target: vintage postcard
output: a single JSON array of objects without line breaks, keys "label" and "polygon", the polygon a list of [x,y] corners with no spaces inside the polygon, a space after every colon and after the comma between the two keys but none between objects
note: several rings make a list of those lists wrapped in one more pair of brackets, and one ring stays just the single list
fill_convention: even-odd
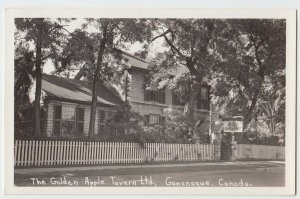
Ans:
[{"label": "vintage postcard", "polygon": [[159,9],[99,8],[79,9],[57,8],[7,8],[5,15],[5,194],[141,194],[280,195],[295,195],[295,147],[296,75],[296,10],[198,9]]}]

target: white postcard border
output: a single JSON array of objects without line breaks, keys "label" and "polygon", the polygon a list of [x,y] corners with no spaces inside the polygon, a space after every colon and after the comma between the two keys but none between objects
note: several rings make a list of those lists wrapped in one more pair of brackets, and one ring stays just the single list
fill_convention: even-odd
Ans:
[{"label": "white postcard border", "polygon": [[[5,162],[5,194],[161,194],[180,194],[189,195],[194,194],[217,195],[290,195],[295,193],[295,148],[296,88],[296,11],[289,9],[197,9],[195,8],[177,9],[131,8],[88,8],[84,9],[60,8],[7,8],[5,11],[5,57],[5,61],[4,104],[5,116],[4,120]],[[78,18],[89,17],[110,17],[108,18],[121,17],[166,18],[166,17],[189,18],[271,18],[286,19],[287,36],[286,51],[286,112],[286,144],[285,155],[286,159],[285,174],[286,187],[264,187],[256,188],[252,187],[248,188],[242,187],[237,188],[209,187],[194,188],[190,187],[105,187],[38,187],[15,187],[13,182],[14,178],[13,148],[14,144],[13,134],[14,118],[14,88],[14,17],[47,17],[51,18],[62,17],[74,17]]]}]

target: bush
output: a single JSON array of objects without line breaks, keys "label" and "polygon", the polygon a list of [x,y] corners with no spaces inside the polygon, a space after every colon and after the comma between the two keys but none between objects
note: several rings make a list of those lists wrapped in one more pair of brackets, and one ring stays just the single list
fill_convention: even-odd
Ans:
[{"label": "bush", "polygon": [[285,145],[285,143],[281,143],[279,137],[275,135],[273,136],[260,135],[256,132],[245,132],[242,134],[236,135],[236,137],[240,137],[240,140],[238,140],[239,145],[240,144],[252,144],[263,145],[267,145],[278,146]]},{"label": "bush", "polygon": [[[85,135],[53,135],[50,137],[48,137],[44,134],[38,135],[34,135],[31,133],[21,132],[23,133],[15,133],[15,139],[22,140],[38,140],[61,141],[88,141],[111,142],[129,142],[140,143],[142,147],[146,143],[208,143],[208,133],[196,128],[195,125],[195,121],[191,121],[183,115],[182,111],[178,111],[173,109],[165,109],[167,117],[164,123],[158,124],[146,124],[147,122],[144,117],[136,113],[128,112],[126,118],[129,118],[124,122],[106,124],[108,125],[103,129],[103,133],[100,135],[95,135],[91,138]],[[122,127],[121,131],[114,127]]]}]

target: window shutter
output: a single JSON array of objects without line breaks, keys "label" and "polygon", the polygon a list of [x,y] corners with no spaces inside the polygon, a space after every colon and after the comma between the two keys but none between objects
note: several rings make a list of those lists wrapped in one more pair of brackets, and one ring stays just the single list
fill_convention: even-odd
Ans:
[{"label": "window shutter", "polygon": [[159,92],[160,94],[159,103],[165,104],[165,96],[166,98],[165,93],[165,88],[161,89]]},{"label": "window shutter", "polygon": [[84,108],[77,108],[77,112],[76,116],[77,115],[76,119],[77,129],[77,134],[83,134],[84,132]]},{"label": "window shutter", "polygon": [[59,135],[61,132],[61,124],[62,110],[62,106],[60,105],[55,105],[54,107],[54,111],[53,118],[54,116],[53,120],[54,118],[53,132],[54,134]]}]

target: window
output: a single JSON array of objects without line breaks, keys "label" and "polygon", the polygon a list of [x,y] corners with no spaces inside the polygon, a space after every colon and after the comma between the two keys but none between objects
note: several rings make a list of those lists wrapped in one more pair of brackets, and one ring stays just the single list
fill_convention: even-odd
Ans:
[{"label": "window", "polygon": [[165,104],[165,88],[158,90],[146,90],[145,88],[145,96],[144,100],[146,101],[150,101],[157,102],[163,104]]},{"label": "window", "polygon": [[143,116],[145,117],[145,125],[149,125],[149,115],[148,115]]},{"label": "window", "polygon": [[66,106],[56,105],[54,107],[54,116],[53,123],[54,121],[53,132],[54,134],[59,135],[61,134],[68,135],[83,134],[84,130],[84,108],[78,108],[70,106]]},{"label": "window", "polygon": [[161,121],[158,121],[162,124],[164,124],[166,120],[166,118],[164,116],[160,116],[159,119]]},{"label": "window", "polygon": [[145,115],[145,125],[154,124],[161,124],[165,123],[166,118],[163,116],[158,115],[154,114],[148,114],[150,115]]},{"label": "window", "polygon": [[161,89],[152,89],[150,90],[146,89],[150,84],[151,78],[149,74],[146,74],[144,77],[144,83],[145,81],[144,88],[144,101],[149,101],[161,103],[161,104],[165,104],[165,88]]},{"label": "window", "polygon": [[84,108],[77,108],[77,118],[76,116],[77,122],[77,134],[83,134],[84,132]]},{"label": "window", "polygon": [[185,104],[180,98],[177,93],[176,94],[173,90],[172,95],[172,104],[175,105],[184,106]]},{"label": "window", "polygon": [[199,109],[204,109],[209,110],[210,103],[209,102],[209,91],[208,87],[201,87],[201,88],[200,92],[198,96],[197,107]]},{"label": "window", "polygon": [[158,102],[162,104],[165,104],[165,88],[161,89],[158,91]]},{"label": "window", "polygon": [[62,107],[62,116],[61,133],[64,134],[75,134],[76,129],[75,126],[75,107],[63,106]]},{"label": "window", "polygon": [[159,115],[155,115],[151,114],[149,116],[149,123],[151,124],[155,124],[159,123]]}]

